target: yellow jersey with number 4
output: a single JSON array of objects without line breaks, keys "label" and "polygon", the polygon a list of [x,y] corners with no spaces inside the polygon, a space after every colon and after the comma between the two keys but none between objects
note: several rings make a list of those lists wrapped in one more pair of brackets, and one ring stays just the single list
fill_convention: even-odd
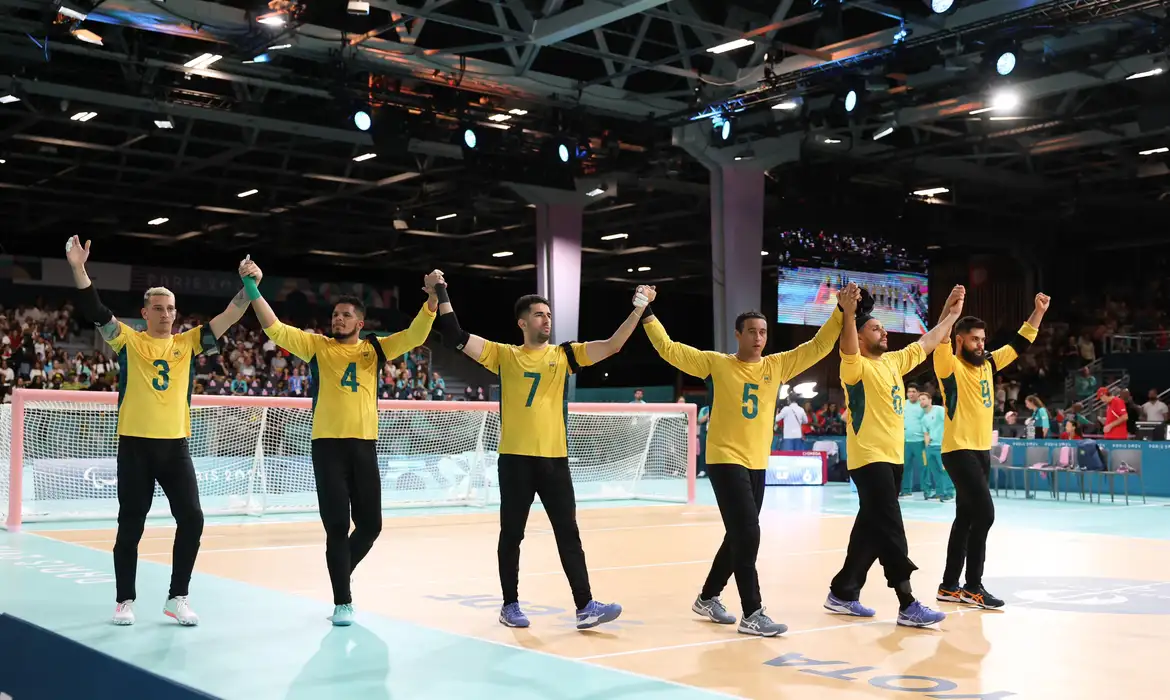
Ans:
[{"label": "yellow jersey with number 4", "polygon": [[288,326],[278,321],[264,330],[276,344],[310,365],[310,394],[313,404],[313,424],[311,438],[347,438],[377,440],[378,434],[377,392],[381,370],[373,343],[380,343],[385,358],[392,360],[425,343],[436,315],[424,304],[408,329],[386,337],[370,338],[354,344],[341,343],[332,338]]},{"label": "yellow jersey with number 4", "polygon": [[791,350],[764,356],[759,362],[750,363],[739,360],[735,355],[701,350],[671,340],[657,316],[643,325],[653,345],[662,358],[678,369],[693,376],[710,380],[712,400],[707,430],[706,459],[707,464],[733,464],[756,470],[767,469],[774,432],[775,407],[780,387],[828,355],[839,336],[842,323],[842,311],[835,310],[813,339]]},{"label": "yellow jersey with number 4", "polygon": [[201,326],[160,340],[118,321],[118,335],[107,341],[117,355],[119,365],[118,382],[118,412],[117,435],[124,436],[163,439],[188,438],[191,433],[190,399],[193,389],[194,372],[193,368],[194,358],[202,353],[214,354],[217,350],[215,339]]},{"label": "yellow jersey with number 4", "polygon": [[948,339],[939,345],[933,353],[934,370],[939,381],[945,409],[945,425],[942,449],[944,453],[960,450],[990,450],[991,443],[995,398],[994,373],[1002,370],[1018,358],[1020,349],[1035,341],[1039,330],[1025,322],[1018,332],[1018,336],[1013,342],[992,352],[989,361],[977,367],[970,364],[957,355]]},{"label": "yellow jersey with number 4", "polygon": [[[553,458],[567,457],[568,378],[572,370],[566,350],[561,345],[548,345],[538,350],[486,341],[477,362],[500,377],[500,438],[498,450],[500,454]],[[573,358],[579,367],[592,365],[584,343],[569,343]]]},{"label": "yellow jersey with number 4", "polygon": [[873,359],[857,354],[841,354],[841,382],[845,391],[848,414],[846,425],[847,468],[853,470],[878,461],[900,465],[904,463],[905,437],[904,417],[905,397],[903,377],[926,359],[924,347],[916,341],[901,350],[883,353],[880,358]]}]

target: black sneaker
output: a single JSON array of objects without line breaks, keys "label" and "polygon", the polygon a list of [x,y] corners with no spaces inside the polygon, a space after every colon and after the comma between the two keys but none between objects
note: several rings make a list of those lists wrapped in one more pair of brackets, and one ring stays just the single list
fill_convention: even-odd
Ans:
[{"label": "black sneaker", "polygon": [[939,586],[936,596],[936,600],[943,602],[947,602],[958,603],[963,602],[961,598],[961,590],[958,585],[952,586],[944,584]]},{"label": "black sneaker", "polygon": [[964,586],[960,591],[960,596],[961,602],[971,605],[986,609],[995,609],[1002,608],[1005,604],[1003,600],[996,598],[980,585],[976,590],[968,586]]}]

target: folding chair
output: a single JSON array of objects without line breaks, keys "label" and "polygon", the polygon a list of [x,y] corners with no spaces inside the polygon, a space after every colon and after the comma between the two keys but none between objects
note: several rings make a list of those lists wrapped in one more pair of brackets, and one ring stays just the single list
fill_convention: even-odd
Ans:
[{"label": "folding chair", "polygon": [[[1065,445],[1055,449],[1056,456],[1052,465],[1052,477],[1054,481],[1053,486],[1057,493],[1061,492],[1059,481],[1061,473],[1067,473],[1076,477],[1077,485],[1080,491],[1081,499],[1085,500],[1085,479],[1084,472],[1078,469],[1076,463],[1076,451],[1069,445]],[[1064,500],[1067,501],[1068,491],[1064,489]]]},{"label": "folding chair", "polygon": [[[990,463],[992,474],[994,478],[996,496],[999,496],[1001,476],[1001,472],[1010,472],[1020,471],[1024,472],[1025,491],[1027,496],[1027,476],[1025,467],[1020,467],[1009,464],[1011,457],[1012,447],[1005,442],[992,446]],[[1004,487],[1005,495],[1009,487],[1015,492],[1014,479],[1009,479],[1009,486]]]},{"label": "folding chair", "polygon": [[[1104,480],[1108,480],[1110,489],[1111,503],[1115,500],[1115,483],[1118,478],[1122,482],[1126,506],[1129,504],[1128,482],[1130,477],[1136,477],[1138,482],[1144,504],[1146,500],[1144,489],[1144,480],[1142,474],[1141,455],[1140,450],[1109,450],[1108,463],[1108,470],[1104,471],[1084,472],[1088,474],[1097,475]],[[1098,489],[1098,503],[1101,498],[1101,493]],[[1130,459],[1122,459],[1126,456]]]}]

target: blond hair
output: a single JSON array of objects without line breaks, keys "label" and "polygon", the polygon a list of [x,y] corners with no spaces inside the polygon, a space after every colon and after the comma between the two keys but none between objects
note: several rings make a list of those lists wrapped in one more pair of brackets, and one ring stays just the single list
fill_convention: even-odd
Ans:
[{"label": "blond hair", "polygon": [[175,299],[175,295],[167,288],[159,286],[160,287],[153,287],[147,290],[144,295],[143,300],[144,305],[148,305],[151,297],[158,296],[168,296]]}]

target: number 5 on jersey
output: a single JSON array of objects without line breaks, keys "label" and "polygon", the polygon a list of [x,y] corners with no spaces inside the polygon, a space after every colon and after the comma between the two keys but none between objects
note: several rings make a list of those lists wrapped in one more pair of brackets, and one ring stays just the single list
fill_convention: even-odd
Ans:
[{"label": "number 5 on jersey", "polygon": [[760,388],[757,384],[745,383],[743,390],[743,394],[741,408],[742,415],[748,419],[753,419],[758,415],[759,401],[754,392]]}]

